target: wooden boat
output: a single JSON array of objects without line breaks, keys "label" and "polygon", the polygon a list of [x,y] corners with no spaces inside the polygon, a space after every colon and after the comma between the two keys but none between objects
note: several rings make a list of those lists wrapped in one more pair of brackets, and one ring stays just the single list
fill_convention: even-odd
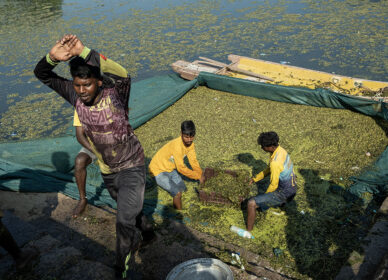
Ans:
[{"label": "wooden boat", "polygon": [[382,97],[388,94],[388,82],[376,81],[369,80],[350,77],[319,71],[294,66],[241,56],[230,54],[227,59],[232,63],[227,64],[204,57],[199,57],[200,59],[192,62],[188,62],[181,60],[176,61],[171,65],[174,71],[178,73],[183,78],[189,80],[196,78],[201,71],[222,75],[262,82],[288,86],[300,87],[304,87],[312,89],[321,88],[329,89],[335,92],[359,96],[372,97],[378,99],[388,99]]}]

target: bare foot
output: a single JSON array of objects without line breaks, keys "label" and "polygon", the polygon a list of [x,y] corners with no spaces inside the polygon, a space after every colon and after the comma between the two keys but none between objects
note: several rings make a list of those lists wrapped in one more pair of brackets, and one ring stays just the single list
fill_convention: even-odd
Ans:
[{"label": "bare foot", "polygon": [[74,208],[72,216],[74,218],[76,218],[83,213],[86,207],[87,203],[87,199],[85,198],[83,199],[81,199],[78,203],[76,207]]}]

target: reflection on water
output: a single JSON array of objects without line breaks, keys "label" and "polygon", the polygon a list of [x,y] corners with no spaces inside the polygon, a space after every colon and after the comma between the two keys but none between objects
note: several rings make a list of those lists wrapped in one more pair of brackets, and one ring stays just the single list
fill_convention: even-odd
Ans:
[{"label": "reflection on water", "polygon": [[[169,0],[164,1],[148,0],[106,0],[20,1],[0,0],[0,56],[0,85],[2,89],[0,93],[0,113],[2,118],[9,117],[9,111],[12,107],[26,104],[25,96],[50,92],[34,78],[32,71],[37,61],[48,52],[53,43],[66,33],[76,33],[87,46],[94,48],[122,64],[137,81],[161,73],[171,73],[170,64],[178,59],[193,60],[202,55],[227,63],[227,55],[233,53],[278,62],[282,61],[293,65],[346,75],[376,80],[388,80],[388,67],[387,63],[388,51],[386,40],[388,33],[388,24],[385,19],[388,8],[388,1],[367,1],[347,0],[343,1],[287,0],[253,1],[245,0],[191,1]],[[67,65],[63,64],[58,70],[61,75],[68,75]]]}]

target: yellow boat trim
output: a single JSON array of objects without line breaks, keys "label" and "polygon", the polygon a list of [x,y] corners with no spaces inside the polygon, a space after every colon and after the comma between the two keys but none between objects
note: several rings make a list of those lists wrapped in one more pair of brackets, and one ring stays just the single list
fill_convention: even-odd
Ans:
[{"label": "yellow boat trim", "polygon": [[[275,80],[273,81],[265,81],[267,83],[298,87],[306,87],[311,89],[322,88],[326,88],[336,92],[354,95],[369,95],[378,93],[383,91],[384,88],[388,88],[388,82],[375,81],[355,78],[328,73],[294,66],[245,57],[233,55],[229,55],[229,60],[235,62],[238,68],[267,76]],[[227,75],[238,78],[247,78],[246,75],[231,72]]]}]

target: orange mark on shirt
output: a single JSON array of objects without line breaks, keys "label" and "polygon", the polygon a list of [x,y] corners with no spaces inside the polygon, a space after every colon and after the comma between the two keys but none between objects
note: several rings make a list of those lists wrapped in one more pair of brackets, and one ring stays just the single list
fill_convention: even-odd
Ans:
[{"label": "orange mark on shirt", "polygon": [[105,60],[106,62],[107,59],[104,55],[100,54],[99,54],[101,58]]}]

